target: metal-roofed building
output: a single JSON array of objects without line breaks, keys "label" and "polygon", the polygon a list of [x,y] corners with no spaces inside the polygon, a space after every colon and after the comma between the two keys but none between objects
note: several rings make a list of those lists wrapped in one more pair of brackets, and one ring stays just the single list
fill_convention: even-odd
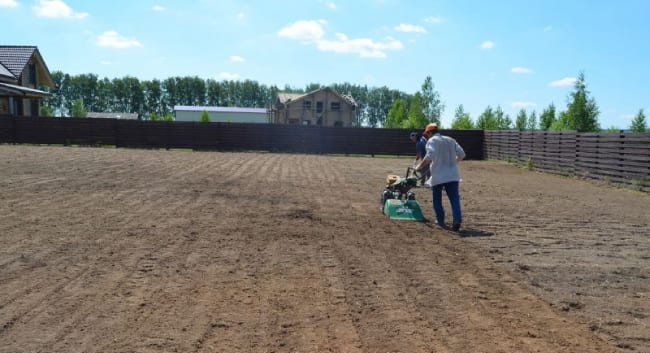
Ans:
[{"label": "metal-roofed building", "polygon": [[138,114],[136,113],[131,113],[109,112],[88,112],[86,116],[88,118],[103,118],[110,119],[133,120],[137,120],[138,118]]},{"label": "metal-roofed building", "polygon": [[211,122],[253,123],[270,123],[270,116],[269,111],[265,108],[228,107],[200,106],[174,106],[175,121],[200,121],[204,111],[207,112]]},{"label": "metal-roofed building", "polygon": [[44,97],[48,97],[50,94],[38,88],[42,86],[54,87],[55,84],[45,63],[36,46],[22,46],[0,45],[0,115],[5,114],[21,116],[35,116],[39,115],[41,101]]}]

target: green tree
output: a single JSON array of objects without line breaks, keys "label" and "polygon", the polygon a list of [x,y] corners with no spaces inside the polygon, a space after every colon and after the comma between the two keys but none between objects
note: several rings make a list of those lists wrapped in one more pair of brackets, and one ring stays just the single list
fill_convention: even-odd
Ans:
[{"label": "green tree", "polygon": [[528,124],[527,129],[530,131],[535,131],[537,128],[537,116],[535,111],[532,111],[532,112],[528,119]]},{"label": "green tree", "polygon": [[633,132],[644,132],[648,129],[647,128],[645,117],[643,110],[644,109],[640,109],[638,113],[633,120],[630,129]]},{"label": "green tree", "polygon": [[200,118],[200,122],[205,123],[209,123],[211,120],[208,112],[204,110],[205,111],[202,111]]},{"label": "green tree", "polygon": [[506,130],[510,129],[512,125],[512,121],[509,116],[510,115],[505,114],[500,106],[497,106],[497,107],[494,112],[494,116],[496,124],[496,129],[501,130]]},{"label": "green tree", "polygon": [[551,103],[547,108],[543,110],[541,115],[540,116],[540,130],[545,131],[549,130],[553,124],[556,120],[556,111],[555,107],[553,103]]},{"label": "green tree", "polygon": [[174,117],[172,113],[171,112],[167,112],[169,113],[164,114],[162,118],[163,121],[174,121]]},{"label": "green tree", "polygon": [[522,131],[526,130],[528,126],[528,119],[527,115],[526,110],[522,108],[518,113],[515,122],[515,129]]},{"label": "green tree", "polygon": [[433,82],[431,76],[427,76],[424,82],[421,87],[422,107],[427,122],[432,122],[440,125],[440,119],[443,112],[445,108],[445,104],[441,101],[439,93],[435,90]]},{"label": "green tree", "polygon": [[586,88],[584,73],[581,72],[574,85],[574,92],[571,93],[569,97],[569,102],[567,106],[567,113],[568,125],[570,130],[575,130],[579,132],[595,132],[600,130],[598,119],[599,111],[596,103],[594,99],[589,97],[589,92]]},{"label": "green tree", "polygon": [[44,105],[40,107],[39,115],[45,117],[53,117],[54,115],[54,111],[50,106]]},{"label": "green tree", "polygon": [[401,98],[397,98],[391,106],[385,121],[385,127],[390,128],[397,128],[402,127],[403,120],[406,120],[408,115],[405,103]]},{"label": "green tree", "polygon": [[549,128],[549,130],[553,131],[557,131],[572,130],[571,119],[569,115],[566,111],[563,111],[559,113],[559,117],[555,120],[553,122]]},{"label": "green tree", "polygon": [[486,130],[497,130],[498,128],[493,108],[489,105],[478,117],[476,123],[476,128]]},{"label": "green tree", "polygon": [[87,111],[85,107],[82,99],[77,99],[72,102],[70,113],[72,117],[86,117],[87,115]]},{"label": "green tree", "polygon": [[451,128],[454,129],[464,130],[469,129],[473,129],[474,125],[469,114],[465,112],[463,104],[460,104],[455,111],[454,119],[452,122]]},{"label": "green tree", "polygon": [[143,111],[146,113],[154,113],[158,115],[162,114],[162,86],[160,81],[156,79],[149,81],[143,81],[142,86],[144,97],[144,104]]},{"label": "green tree", "polygon": [[409,105],[408,110],[407,119],[402,122],[402,127],[409,129],[423,129],[429,121],[427,119],[423,111],[423,107],[424,103],[420,92],[418,92],[409,98]]}]

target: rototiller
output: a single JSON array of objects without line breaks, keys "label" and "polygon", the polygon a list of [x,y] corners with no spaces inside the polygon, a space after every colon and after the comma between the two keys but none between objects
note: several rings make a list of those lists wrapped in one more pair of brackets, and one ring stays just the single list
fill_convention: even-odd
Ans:
[{"label": "rototiller", "polygon": [[419,178],[416,171],[412,168],[408,167],[405,177],[394,175],[388,175],[386,179],[386,186],[381,195],[381,201],[380,210],[391,219],[412,220],[420,221],[424,220],[419,203],[415,199],[415,194],[410,190],[416,186]]}]

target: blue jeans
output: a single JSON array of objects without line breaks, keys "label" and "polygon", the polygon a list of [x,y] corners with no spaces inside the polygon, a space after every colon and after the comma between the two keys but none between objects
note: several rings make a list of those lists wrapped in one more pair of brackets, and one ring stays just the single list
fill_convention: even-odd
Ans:
[{"label": "blue jeans", "polygon": [[432,202],[437,221],[439,225],[444,225],[445,215],[445,211],[442,202],[442,190],[444,189],[450,202],[452,210],[454,224],[460,224],[462,220],[461,208],[459,190],[459,181],[449,182],[432,186]]}]

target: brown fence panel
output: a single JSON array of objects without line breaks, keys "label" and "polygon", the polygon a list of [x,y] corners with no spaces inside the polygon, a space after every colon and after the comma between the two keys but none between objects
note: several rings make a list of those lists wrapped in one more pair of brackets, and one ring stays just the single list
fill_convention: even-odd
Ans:
[{"label": "brown fence panel", "polygon": [[[116,137],[115,128],[115,120],[111,119],[72,118],[68,119],[63,119],[66,131],[66,138],[67,144],[90,145],[114,145]],[[53,118],[45,118],[49,120]]]},{"label": "brown fence panel", "polygon": [[549,132],[485,131],[485,148],[487,152],[487,157],[505,160],[512,160],[513,147],[517,152],[517,161],[521,163],[527,163],[535,169],[565,175],[578,175],[586,178],[606,180],[614,182],[632,185],[641,190],[650,191],[650,133],[577,133],[573,131]]},{"label": "brown fence panel", "polygon": [[608,134],[586,133],[579,134],[576,150],[576,167],[579,175],[589,178],[598,179],[605,179],[619,183],[633,184],[643,188],[650,188],[650,134],[646,133],[636,134]]},{"label": "brown fence panel", "polygon": [[[167,122],[163,121],[156,122],[113,119],[27,117],[1,117],[0,122],[0,142],[51,144],[114,145],[118,147],[149,148],[184,148],[202,150],[250,150],[329,154],[354,154],[415,156],[415,145],[408,137],[413,130],[403,129],[347,128],[292,125],[232,123]],[[440,132],[456,139],[466,152],[466,159],[484,159],[484,132],[480,130],[444,130]]]},{"label": "brown fence panel", "polygon": [[0,116],[0,143],[14,143],[14,130],[15,132],[14,123],[14,118],[10,116]]},{"label": "brown fence panel", "polygon": [[14,142],[18,143],[39,144],[68,144],[69,140],[67,137],[67,121],[71,119],[36,117],[22,117],[14,119]]}]

